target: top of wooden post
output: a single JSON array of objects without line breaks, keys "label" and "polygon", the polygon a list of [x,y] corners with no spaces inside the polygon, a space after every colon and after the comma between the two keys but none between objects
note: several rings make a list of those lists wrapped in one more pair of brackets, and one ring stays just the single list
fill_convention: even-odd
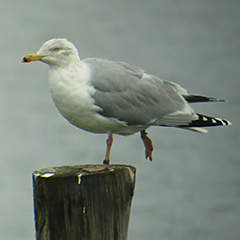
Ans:
[{"label": "top of wooden post", "polygon": [[103,171],[93,172],[87,172],[82,169],[97,166],[101,166],[99,165],[88,164],[84,165],[80,165],[68,166],[69,165],[63,166],[59,166],[47,168],[42,168],[44,169],[34,171],[33,174],[34,178],[40,177],[44,178],[57,177],[62,177],[77,176],[78,178],[78,182],[80,185],[81,181],[81,177],[84,176],[103,174],[107,174],[114,171],[122,171],[127,169],[129,171],[129,175],[133,184],[135,183],[135,178],[136,168],[130,165],[116,164],[118,165],[111,165],[110,164],[109,169]]}]

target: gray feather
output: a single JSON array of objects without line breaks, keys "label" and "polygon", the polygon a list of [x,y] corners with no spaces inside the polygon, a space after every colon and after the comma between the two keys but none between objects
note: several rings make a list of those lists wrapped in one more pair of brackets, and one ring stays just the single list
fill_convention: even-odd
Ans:
[{"label": "gray feather", "polygon": [[[149,125],[154,123],[158,119],[164,119],[160,122],[163,124],[167,124],[167,116],[182,109],[186,104],[186,102],[179,92],[186,93],[186,90],[176,84],[162,80],[152,75],[143,74],[144,72],[141,68],[121,62],[114,62],[106,60],[88,58],[83,61],[88,64],[91,70],[91,85],[93,85],[96,91],[92,97],[95,99],[95,104],[103,110],[99,113],[107,117],[113,117],[125,122],[130,125]],[[184,116],[184,122],[194,119],[189,115]],[[178,116],[174,116],[174,121],[178,123]],[[179,119],[181,120],[183,115],[179,115]]]}]

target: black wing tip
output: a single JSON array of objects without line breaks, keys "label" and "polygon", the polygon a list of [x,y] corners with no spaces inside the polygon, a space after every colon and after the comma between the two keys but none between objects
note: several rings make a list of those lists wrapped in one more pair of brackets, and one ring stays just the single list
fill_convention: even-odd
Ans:
[{"label": "black wing tip", "polygon": [[224,99],[220,99],[216,98],[203,96],[199,95],[184,95],[184,98],[190,103],[205,102],[225,102],[225,100]]},{"label": "black wing tip", "polygon": [[225,119],[217,118],[212,117],[200,114],[196,114],[198,115],[198,119],[191,122],[187,125],[181,126],[179,127],[206,127],[223,126],[229,126],[233,124],[229,121]]}]

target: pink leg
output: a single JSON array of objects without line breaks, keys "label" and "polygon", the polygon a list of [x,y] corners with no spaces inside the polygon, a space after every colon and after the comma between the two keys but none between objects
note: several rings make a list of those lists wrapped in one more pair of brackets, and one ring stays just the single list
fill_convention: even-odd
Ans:
[{"label": "pink leg", "polygon": [[110,133],[108,138],[106,142],[107,144],[107,148],[104,162],[107,162],[109,165],[110,157],[110,152],[113,141],[113,138],[112,133]]},{"label": "pink leg", "polygon": [[145,148],[145,152],[146,160],[148,157],[151,162],[152,160],[152,155],[153,147],[151,139],[147,136],[147,132],[144,130],[142,131],[141,132],[141,138],[144,144]]},{"label": "pink leg", "polygon": [[89,168],[84,168],[83,171],[92,172],[96,172],[104,170],[109,168],[109,164],[110,160],[109,158],[110,156],[110,152],[113,141],[113,138],[112,133],[110,133],[106,142],[107,143],[107,147],[106,151],[105,160],[103,161],[103,165],[101,166],[97,166]]}]

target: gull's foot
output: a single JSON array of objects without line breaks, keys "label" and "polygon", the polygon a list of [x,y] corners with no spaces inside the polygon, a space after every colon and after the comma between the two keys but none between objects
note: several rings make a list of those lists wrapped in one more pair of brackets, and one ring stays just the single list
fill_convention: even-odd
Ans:
[{"label": "gull's foot", "polygon": [[105,160],[104,159],[103,164],[102,166],[98,166],[86,168],[81,169],[84,171],[91,172],[97,172],[102,171],[108,169],[109,169],[109,160]]},{"label": "gull's foot", "polygon": [[145,148],[145,152],[146,160],[148,157],[151,162],[152,160],[152,155],[153,147],[151,139],[148,137],[146,131],[141,131],[141,138],[144,144]]}]

